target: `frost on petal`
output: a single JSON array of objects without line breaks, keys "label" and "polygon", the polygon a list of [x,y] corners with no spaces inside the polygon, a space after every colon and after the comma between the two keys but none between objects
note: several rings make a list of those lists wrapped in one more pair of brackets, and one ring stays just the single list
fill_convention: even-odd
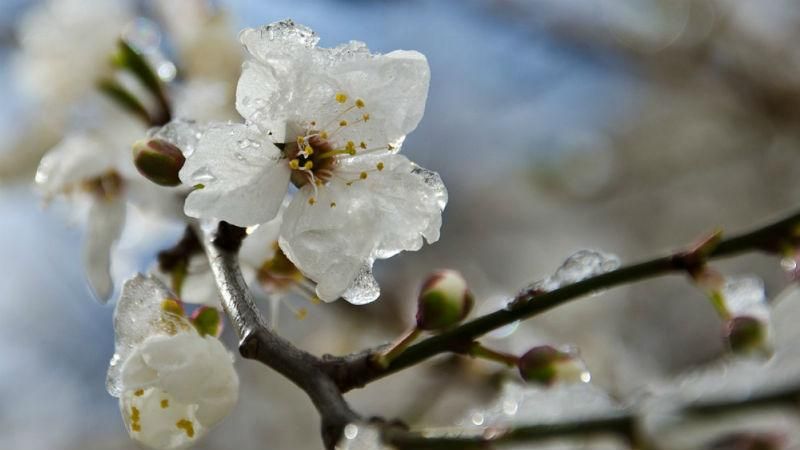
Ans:
[{"label": "frost on petal", "polygon": [[85,179],[99,176],[113,167],[115,161],[113,152],[109,152],[99,144],[98,140],[87,134],[75,134],[65,138],[42,158],[36,173],[35,182],[46,198],[50,198],[70,188]]},{"label": "frost on petal", "polygon": [[284,21],[258,29],[245,30],[240,36],[252,59],[245,63],[237,89],[237,109],[243,117],[272,133],[275,142],[286,142],[295,139],[288,130],[309,127],[332,133],[342,119],[351,124],[336,132],[335,146],[350,141],[366,143],[370,148],[391,145],[397,150],[405,135],[415,128],[423,115],[429,84],[430,72],[426,58],[421,53],[410,51],[397,51],[383,55],[370,53],[364,43],[353,41],[331,49],[315,47],[318,39],[308,28]]},{"label": "frost on petal", "polygon": [[110,365],[107,378],[107,389],[111,395],[118,397],[122,394],[121,373],[121,363],[127,360],[133,349],[148,337],[154,335],[165,334],[176,329],[194,329],[188,322],[177,316],[165,313],[162,309],[162,302],[166,299],[174,298],[174,294],[161,282],[155,278],[138,275],[124,283],[114,314],[115,346],[115,352]]},{"label": "frost on petal", "polygon": [[265,141],[261,135],[246,126],[237,124],[221,124],[209,128],[199,142],[195,151],[187,160],[180,172],[180,177],[184,184],[197,187],[186,199],[184,212],[191,217],[220,219],[242,227],[266,222],[274,218],[287,191],[290,173],[287,164],[280,164],[281,152],[271,142]]},{"label": "frost on petal", "polygon": [[123,392],[120,398],[120,408],[131,437],[152,448],[165,449],[186,448],[204,436],[208,430],[228,414],[238,399],[238,377],[233,367],[232,357],[217,338],[199,336],[193,329],[171,335],[156,334],[148,337],[137,346],[122,365],[121,378]]},{"label": "frost on petal", "polygon": [[111,266],[111,253],[114,245],[121,235],[125,223],[126,205],[124,201],[120,199],[113,200],[96,200],[91,206],[89,214],[86,241],[84,248],[83,260],[88,282],[96,299],[103,303],[107,302],[113,291],[113,283],[110,270]]},{"label": "frost on petal", "polygon": [[[366,303],[378,298],[379,290],[371,272],[372,263],[377,258],[387,258],[403,250],[418,250],[423,245],[423,238],[430,243],[438,240],[442,212],[447,200],[447,192],[438,175],[417,166],[401,155],[372,155],[342,161],[336,171],[342,180],[337,179],[315,192],[312,186],[302,188],[285,212],[280,241],[281,248],[305,275],[318,283],[317,293],[323,301],[331,301],[341,296],[353,303]],[[367,178],[361,180],[361,173],[368,172]],[[381,171],[373,169],[381,162]]]}]

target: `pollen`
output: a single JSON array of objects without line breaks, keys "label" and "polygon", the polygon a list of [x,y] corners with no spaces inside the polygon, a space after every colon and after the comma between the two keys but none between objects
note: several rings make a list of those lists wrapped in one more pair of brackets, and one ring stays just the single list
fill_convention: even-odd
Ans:
[{"label": "pollen", "polygon": [[359,178],[362,180],[369,178],[367,172],[362,171],[360,174]]},{"label": "pollen", "polygon": [[306,161],[303,167],[306,170],[311,170],[313,167],[313,162],[309,160],[310,161]]},{"label": "pollen", "polygon": [[160,401],[160,405],[162,409],[165,409],[169,407],[169,400],[167,399],[163,399]]},{"label": "pollen", "polygon": [[370,114],[368,113],[364,113],[362,116],[362,120],[366,122],[367,121],[370,119]]},{"label": "pollen", "polygon": [[138,408],[134,406],[131,409],[131,420],[134,422],[139,422],[140,418],[140,412]]},{"label": "pollen", "polygon": [[314,205],[316,203],[316,199],[314,197],[310,197],[308,200],[309,205]]},{"label": "pollen", "polygon": [[335,94],[335,99],[338,103],[342,104],[346,102],[348,98],[347,94],[343,92],[339,92]]},{"label": "pollen", "polygon": [[143,389],[139,389],[134,392],[134,394],[135,396],[140,397],[144,394],[144,390]]},{"label": "pollen", "polygon": [[376,165],[376,167],[378,171],[382,171],[384,168],[384,163],[382,162],[378,162]]},{"label": "pollen", "polygon": [[135,432],[139,432],[141,431],[141,427],[140,423],[136,422],[131,424],[131,430]]},{"label": "pollen", "polygon": [[289,163],[289,165],[292,170],[296,170],[299,169],[299,160],[297,159],[292,159]]},{"label": "pollen", "polygon": [[360,109],[365,107],[365,103],[362,99],[358,98],[360,99],[356,99],[355,104],[356,107]]},{"label": "pollen", "polygon": [[186,419],[182,419],[176,422],[176,427],[183,430],[189,438],[193,438],[195,433],[192,422]]},{"label": "pollen", "polygon": [[339,122],[339,126],[342,127],[346,127],[348,124],[347,120],[342,120]]}]

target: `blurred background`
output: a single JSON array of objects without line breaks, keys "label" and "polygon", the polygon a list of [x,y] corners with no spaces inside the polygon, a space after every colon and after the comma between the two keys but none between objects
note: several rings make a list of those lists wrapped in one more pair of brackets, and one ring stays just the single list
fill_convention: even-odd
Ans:
[{"label": "blurred background", "polygon": [[[719,225],[734,232],[764,222],[798,206],[800,158],[800,4],[793,0],[324,0],[216,1],[209,5],[200,0],[105,0],[100,2],[4,0],[0,7],[0,239],[4,254],[0,287],[0,449],[132,449],[115,401],[104,389],[105,370],[113,351],[112,308],[93,301],[80,260],[84,230],[70,203],[55,201],[45,208],[31,181],[42,154],[76,128],[99,126],[87,93],[71,85],[59,90],[42,88],[92,71],[89,53],[113,46],[114,36],[126,32],[156,40],[166,59],[205,80],[214,79],[228,103],[242,55],[235,40],[239,29],[289,17],[316,30],[324,47],[359,39],[378,52],[412,48],[428,56],[432,79],[425,117],[403,146],[404,153],[420,165],[440,173],[450,193],[439,243],[375,264],[384,296],[366,308],[337,304],[310,306],[307,319],[298,321],[288,309],[281,310],[280,333],[317,354],[354,351],[390,340],[413,322],[416,287],[429,271],[445,266],[463,271],[478,299],[477,313],[492,311],[530,282],[549,276],[569,254],[581,249],[602,249],[628,263],[680,247]],[[617,404],[630,405],[657,385],[723,355],[720,320],[699,291],[677,276],[613,290],[569,305],[494,335],[491,343],[517,353],[538,343],[577,344],[592,373],[592,385]],[[401,418],[413,425],[452,425],[496,399],[497,367],[479,362],[441,358],[348,395],[359,412]],[[301,391],[254,362],[238,361],[243,383],[239,405],[200,448],[319,449],[317,415]],[[115,253],[114,272],[118,281],[151,265],[154,253],[179,237],[180,226],[152,223],[134,214]],[[788,283],[776,258],[754,255],[717,264],[725,274],[754,274],[764,279],[768,297],[773,300]],[[201,87],[187,94],[186,106],[206,91]]]}]

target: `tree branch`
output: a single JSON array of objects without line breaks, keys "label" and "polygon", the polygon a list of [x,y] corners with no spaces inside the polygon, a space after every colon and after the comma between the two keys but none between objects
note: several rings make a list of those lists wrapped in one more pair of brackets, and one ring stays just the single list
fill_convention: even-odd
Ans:
[{"label": "tree branch", "polygon": [[[593,435],[612,434],[626,438],[635,449],[643,438],[636,427],[641,418],[632,412],[618,412],[606,415],[542,424],[528,425],[488,427],[482,433],[460,436],[449,436],[445,433],[430,430],[425,433],[407,431],[399,429],[387,429],[384,434],[384,440],[402,450],[485,450],[492,445],[519,442],[531,442],[555,438],[569,438]],[[685,404],[678,412],[689,418],[704,417],[717,417],[755,408],[786,405],[796,407],[800,398],[800,384],[791,384],[785,386],[761,391],[743,398],[727,398],[707,399]]]},{"label": "tree branch", "polygon": [[409,347],[399,355],[385,368],[373,363],[373,358],[384,346],[341,357],[327,355],[323,357],[325,369],[336,382],[342,392],[363,386],[375,380],[417,364],[440,353],[455,351],[483,335],[491,331],[514,322],[532,317],[590,293],[629,283],[672,273],[686,272],[695,269],[709,259],[723,258],[750,251],[778,252],[790,246],[797,247],[800,242],[800,210],[783,219],[740,235],[722,240],[702,256],[694,251],[681,251],[640,263],[626,266],[567,285],[549,292],[542,292],[532,288],[521,291],[510,304],[509,308],[497,311],[470,321],[450,330],[426,339]]},{"label": "tree branch", "polygon": [[316,357],[298,348],[269,329],[256,307],[251,294],[242,275],[238,261],[238,251],[245,234],[242,229],[222,222],[216,233],[206,233],[202,242],[221,295],[223,307],[239,339],[239,352],[244,358],[256,360],[277,371],[305,391],[320,414],[323,441],[328,449],[333,449],[347,424],[359,420],[359,416],[351,410],[335,383],[321,368],[321,361]]}]

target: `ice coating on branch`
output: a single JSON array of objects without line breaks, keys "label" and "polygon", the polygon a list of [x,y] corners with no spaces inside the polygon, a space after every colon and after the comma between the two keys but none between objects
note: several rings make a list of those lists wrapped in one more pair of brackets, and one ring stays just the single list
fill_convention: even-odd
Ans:
[{"label": "ice coating on branch", "polygon": [[245,227],[268,222],[275,217],[291,183],[299,188],[286,209],[278,243],[286,256],[307,277],[317,283],[316,296],[329,302],[341,297],[355,304],[369,303],[379,296],[379,288],[372,274],[373,262],[438,240],[442,211],[447,201],[447,192],[437,173],[421,168],[397,153],[406,135],[416,127],[424,112],[430,76],[426,58],[418,52],[397,51],[386,54],[371,54],[364,43],[350,42],[332,49],[317,47],[318,38],[310,29],[287,20],[255,29],[245,29],[239,36],[249,55],[237,87],[237,110],[247,122],[243,124],[213,124],[205,133],[179,174],[184,184],[197,187],[186,199],[185,214],[199,218],[215,218]]},{"label": "ice coating on branch", "polygon": [[620,263],[617,256],[594,250],[581,250],[568,257],[562,265],[557,269],[553,275],[532,285],[531,288],[540,289],[547,292],[560,288],[566,285],[575,283],[591,277],[611,271],[619,267]]},{"label": "ice coating on branch", "polygon": [[722,289],[722,294],[727,310],[734,316],[741,316],[745,315],[754,317],[765,321],[769,319],[769,309],[763,281],[759,278],[750,276],[748,277],[727,277],[724,285]]},{"label": "ice coating on branch", "polygon": [[366,423],[352,423],[345,426],[342,437],[335,447],[335,450],[394,450],[395,447],[387,445],[382,440],[380,431],[376,426]]}]

